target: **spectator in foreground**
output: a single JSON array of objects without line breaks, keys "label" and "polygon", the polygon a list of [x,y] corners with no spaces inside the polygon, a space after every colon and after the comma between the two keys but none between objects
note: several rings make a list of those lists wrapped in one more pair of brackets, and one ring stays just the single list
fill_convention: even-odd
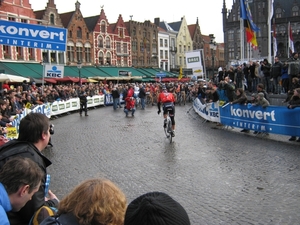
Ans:
[{"label": "spectator in foreground", "polygon": [[137,198],[131,202],[128,206],[126,211],[124,225],[140,225],[144,224],[151,225],[190,225],[190,221],[187,213],[182,205],[181,205],[167,194],[160,192],[151,192],[143,195]]},{"label": "spectator in foreground", "polygon": [[[291,98],[288,103],[288,109],[293,109],[297,107],[300,107],[300,88],[296,88],[294,91],[294,95]],[[291,141],[296,141],[296,136],[290,136],[292,137],[288,140]],[[300,137],[298,137],[297,142],[300,142]]]},{"label": "spectator in foreground", "polygon": [[28,158],[15,157],[4,164],[0,171],[0,225],[8,225],[10,224],[6,214],[6,212],[12,211],[17,212],[31,199],[33,194],[38,191],[44,174],[37,164]]},{"label": "spectator in foreground", "polygon": [[123,225],[127,202],[125,195],[112,181],[104,179],[91,179],[83,182],[76,187],[67,196],[63,198],[59,205],[57,215],[52,217],[49,217],[42,222],[41,225],[60,224],[85,225],[95,224],[102,225]]},{"label": "spectator in foreground", "polygon": [[52,207],[56,207],[58,203],[58,198],[49,190],[48,192],[49,181],[49,174],[47,177],[47,172],[46,168],[51,165],[51,161],[44,156],[41,152],[48,144],[50,137],[49,129],[50,129],[49,119],[44,114],[38,113],[30,113],[23,118],[20,123],[19,128],[19,134],[18,139],[9,141],[0,147],[0,168],[2,168],[3,164],[8,160],[17,156],[32,159],[42,170],[44,174],[39,190],[33,195],[31,200],[18,212],[12,212],[8,213],[8,217],[11,225],[17,224],[19,225],[28,224],[31,218],[38,209],[44,205]]}]

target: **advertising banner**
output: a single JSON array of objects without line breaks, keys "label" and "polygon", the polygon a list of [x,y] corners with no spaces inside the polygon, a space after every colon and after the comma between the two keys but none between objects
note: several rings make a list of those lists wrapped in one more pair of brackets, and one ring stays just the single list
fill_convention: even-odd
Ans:
[{"label": "advertising banner", "polygon": [[64,76],[64,66],[62,65],[53,65],[47,64],[46,66],[45,64],[44,77],[45,78],[63,78]]},{"label": "advertising banner", "polygon": [[67,29],[63,28],[53,27],[34,24],[23,23],[11,21],[0,20],[0,41],[2,45],[6,45],[23,47],[44,49],[48,50],[61,51],[66,51]]},{"label": "advertising banner", "polygon": [[246,105],[234,104],[229,104],[224,107],[220,107],[220,115],[222,124],[236,127],[243,129],[247,129],[262,132],[294,136],[300,136],[300,108],[290,109],[286,107],[278,106],[269,106],[265,108],[258,106],[253,106],[248,108]]}]

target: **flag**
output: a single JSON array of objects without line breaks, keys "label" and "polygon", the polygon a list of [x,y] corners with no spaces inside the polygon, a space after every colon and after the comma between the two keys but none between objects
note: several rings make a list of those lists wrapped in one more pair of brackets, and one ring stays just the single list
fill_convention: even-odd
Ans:
[{"label": "flag", "polygon": [[244,24],[246,35],[247,43],[250,43],[253,48],[256,49],[258,46],[255,32],[252,30],[250,24],[248,20],[244,20]]},{"label": "flag", "polygon": [[183,76],[182,67],[180,67],[178,80],[182,79]]},{"label": "flag", "polygon": [[273,51],[274,57],[277,56],[277,46],[276,31],[276,26],[274,21],[273,28]]},{"label": "flag", "polygon": [[294,53],[294,44],[293,39],[291,26],[289,21],[288,28],[289,35],[287,36],[289,36],[288,39],[289,37],[288,44],[290,53]]},{"label": "flag", "polygon": [[253,48],[256,49],[258,46],[255,32],[260,30],[253,21],[249,5],[250,4],[246,3],[246,0],[240,0],[240,16],[242,20],[243,18],[245,30],[246,33],[247,43],[250,43]]},{"label": "flag", "polygon": [[257,26],[254,22],[252,16],[249,5],[250,4],[246,3],[246,0],[240,0],[240,18],[242,18],[244,20],[248,20],[250,25],[251,29],[256,32],[260,30],[259,26],[258,28]]},{"label": "flag", "polygon": [[268,0],[269,6],[269,18],[268,22],[270,23],[272,19],[274,11],[273,6],[273,4],[274,0]]}]

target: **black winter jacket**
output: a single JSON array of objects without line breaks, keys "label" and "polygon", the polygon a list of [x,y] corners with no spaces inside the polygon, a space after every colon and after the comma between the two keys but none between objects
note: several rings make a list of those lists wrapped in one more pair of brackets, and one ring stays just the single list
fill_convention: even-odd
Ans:
[{"label": "black winter jacket", "polygon": [[59,204],[57,200],[50,200],[45,203],[45,187],[46,175],[47,173],[46,168],[52,164],[50,160],[45,157],[33,144],[28,142],[15,140],[11,140],[5,144],[0,147],[0,169],[8,159],[19,156],[20,157],[29,158],[38,164],[40,168],[44,171],[45,175],[41,182],[41,185],[39,189],[33,196],[31,200],[27,202],[25,206],[18,212],[9,212],[8,214],[9,220],[11,225],[29,224],[29,222],[34,213],[42,206],[45,205],[55,207]]}]

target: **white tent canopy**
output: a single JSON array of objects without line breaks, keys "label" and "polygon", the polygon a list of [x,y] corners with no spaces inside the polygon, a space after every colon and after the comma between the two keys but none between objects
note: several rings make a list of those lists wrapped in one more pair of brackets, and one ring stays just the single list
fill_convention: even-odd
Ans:
[{"label": "white tent canopy", "polygon": [[0,82],[3,82],[7,80],[10,82],[15,82],[22,83],[25,79],[28,83],[30,80],[31,79],[27,78],[20,76],[12,75],[8,74],[0,73]]}]

